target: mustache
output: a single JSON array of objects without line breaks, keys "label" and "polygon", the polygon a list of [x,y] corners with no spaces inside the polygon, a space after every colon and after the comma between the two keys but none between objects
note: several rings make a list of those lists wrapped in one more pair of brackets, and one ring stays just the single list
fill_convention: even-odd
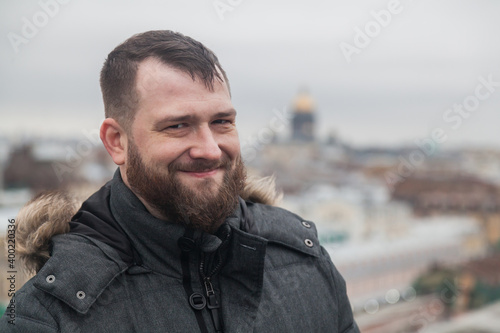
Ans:
[{"label": "mustache", "polygon": [[171,163],[169,167],[169,172],[181,171],[188,172],[203,172],[209,170],[218,169],[216,168],[230,169],[231,163],[229,157],[224,157],[219,160],[207,160],[203,159],[195,160],[191,162],[187,163],[183,163],[179,162]]}]

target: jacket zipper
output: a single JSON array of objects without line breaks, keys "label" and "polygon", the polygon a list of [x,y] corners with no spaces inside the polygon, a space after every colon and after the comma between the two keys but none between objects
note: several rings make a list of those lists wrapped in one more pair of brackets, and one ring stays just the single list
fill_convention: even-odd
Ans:
[{"label": "jacket zipper", "polygon": [[200,261],[199,272],[205,291],[207,299],[207,304],[206,306],[209,311],[216,333],[224,333],[222,315],[220,310],[221,306],[220,298],[213,286],[213,278],[221,269],[224,263],[223,257],[225,250],[228,246],[231,233],[230,228],[228,227],[222,231],[224,232],[221,236],[222,243],[216,251],[208,253],[202,251]]},{"label": "jacket zipper", "polygon": [[212,277],[218,272],[222,265],[222,260],[219,260],[215,266],[207,276],[205,273],[206,256],[202,252],[202,257],[200,263],[199,271],[204,285],[207,298],[207,307],[210,313],[213,324],[216,332],[219,333],[223,333],[223,329],[220,317],[220,302],[219,297],[213,287],[212,281]]},{"label": "jacket zipper", "polygon": [[[200,276],[203,282],[205,288],[205,292],[207,296],[207,309],[209,310],[215,330],[215,332],[220,333],[224,332],[222,325],[220,309],[221,305],[219,296],[216,292],[212,283],[212,279],[219,271],[222,267],[223,261],[220,256],[220,252],[221,248],[214,253],[207,254],[203,252],[201,253],[200,268]],[[210,263],[213,267],[209,272],[204,271],[207,269],[207,262]],[[214,259],[213,255],[217,261],[214,267],[213,259]],[[207,256],[211,257],[209,257],[207,261]]]},{"label": "jacket zipper", "polygon": [[221,322],[220,317],[219,308],[220,310],[220,304],[218,296],[213,288],[212,284],[210,281],[210,277],[205,277],[204,282],[207,298],[207,307],[209,310],[216,333],[222,333],[223,331]]}]

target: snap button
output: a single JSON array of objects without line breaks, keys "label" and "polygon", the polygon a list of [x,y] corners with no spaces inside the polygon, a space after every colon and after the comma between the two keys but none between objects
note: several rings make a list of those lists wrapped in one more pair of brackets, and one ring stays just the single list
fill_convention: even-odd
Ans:
[{"label": "snap button", "polygon": [[192,308],[198,310],[202,310],[206,305],[206,300],[204,296],[202,294],[198,293],[193,293],[189,298],[189,302]]},{"label": "snap button", "polygon": [[81,291],[78,291],[76,295],[78,299],[84,299],[86,295],[85,296],[85,292]]},{"label": "snap button", "polygon": [[55,276],[53,275],[48,275],[46,278],[47,283],[53,283],[55,280]]},{"label": "snap button", "polygon": [[180,249],[184,252],[188,252],[192,251],[195,247],[196,245],[194,240],[190,238],[184,237],[180,237],[177,242]]},{"label": "snap button", "polygon": [[310,223],[306,221],[302,221],[302,225],[307,228],[311,228],[311,224]]},{"label": "snap button", "polygon": [[304,241],[305,245],[309,247],[313,247],[314,244],[313,243],[310,239],[305,239]]}]

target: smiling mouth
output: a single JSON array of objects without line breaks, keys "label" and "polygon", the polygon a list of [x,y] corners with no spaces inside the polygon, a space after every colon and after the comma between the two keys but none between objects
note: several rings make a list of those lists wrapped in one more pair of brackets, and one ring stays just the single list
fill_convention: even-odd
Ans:
[{"label": "smiling mouth", "polygon": [[214,175],[218,172],[219,168],[214,168],[216,169],[212,169],[200,171],[181,171],[191,176],[198,178],[202,178],[209,177]]}]

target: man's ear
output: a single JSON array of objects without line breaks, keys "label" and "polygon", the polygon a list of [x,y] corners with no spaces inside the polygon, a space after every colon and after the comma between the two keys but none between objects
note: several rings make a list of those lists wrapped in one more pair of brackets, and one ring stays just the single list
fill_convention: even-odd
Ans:
[{"label": "man's ear", "polygon": [[119,165],[123,165],[125,163],[127,154],[127,134],[123,128],[115,119],[111,118],[106,118],[103,122],[100,128],[100,137],[106,149],[112,158],[115,164]]}]

